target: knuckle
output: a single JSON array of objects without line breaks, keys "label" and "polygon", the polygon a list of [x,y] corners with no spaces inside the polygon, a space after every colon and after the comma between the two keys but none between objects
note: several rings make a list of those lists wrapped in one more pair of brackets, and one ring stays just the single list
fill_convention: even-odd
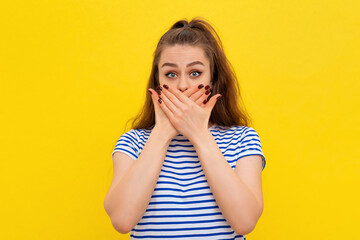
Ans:
[{"label": "knuckle", "polygon": [[177,118],[176,117],[173,121],[174,126],[175,125],[178,125],[179,123],[179,119]]},{"label": "knuckle", "polygon": [[177,113],[174,114],[175,120],[175,121],[179,121],[177,120],[182,118],[182,114],[181,114],[177,112]]},{"label": "knuckle", "polygon": [[189,109],[194,110],[195,109],[197,104],[194,102],[192,102],[189,107]]}]

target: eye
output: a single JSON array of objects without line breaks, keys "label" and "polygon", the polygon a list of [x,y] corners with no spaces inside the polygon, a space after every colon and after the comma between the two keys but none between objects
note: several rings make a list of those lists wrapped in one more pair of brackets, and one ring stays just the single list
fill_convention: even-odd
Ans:
[{"label": "eye", "polygon": [[176,74],[172,72],[168,72],[170,73],[167,73],[164,75],[170,78],[173,78],[168,75],[172,74]]},{"label": "eye", "polygon": [[[195,77],[200,75],[202,72],[198,71],[194,71],[190,74],[194,73],[198,73],[199,74],[195,76]],[[194,76],[193,74],[192,76]]]}]

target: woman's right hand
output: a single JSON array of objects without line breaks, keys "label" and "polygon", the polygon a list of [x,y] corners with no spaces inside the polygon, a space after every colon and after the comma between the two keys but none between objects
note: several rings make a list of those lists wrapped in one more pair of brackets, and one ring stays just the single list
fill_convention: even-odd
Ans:
[{"label": "woman's right hand", "polygon": [[[173,127],[170,121],[166,115],[161,108],[159,100],[162,101],[161,97],[166,97],[161,93],[162,87],[158,86],[156,91],[150,87],[148,90],[152,95],[152,100],[154,105],[155,111],[155,124],[154,128],[156,127],[163,135],[165,137],[170,141],[179,134],[177,130]],[[200,106],[204,105],[204,100],[207,100],[210,94],[210,87],[204,87],[202,83],[201,85],[196,85],[190,88],[183,92],[185,96],[186,96]],[[208,92],[208,94],[205,93]],[[163,104],[165,103],[160,103]]]}]

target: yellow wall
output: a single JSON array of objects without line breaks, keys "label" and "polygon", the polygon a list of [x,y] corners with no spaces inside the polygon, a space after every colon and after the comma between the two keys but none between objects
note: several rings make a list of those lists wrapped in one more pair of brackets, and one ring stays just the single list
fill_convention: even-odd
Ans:
[{"label": "yellow wall", "polygon": [[254,127],[260,136],[267,161],[263,174],[264,211],[255,229],[246,239],[253,240],[354,239],[358,237],[359,197],[359,155],[360,15],[359,2],[354,0],[250,1],[110,1],[98,0],[2,1],[0,8],[0,90],[1,152],[0,169],[1,191],[0,206],[1,210],[0,239],[129,239],[129,234],[123,236],[114,229],[103,207],[103,201],[112,177],[112,164],[111,153],[128,119],[136,114],[143,103],[153,52],[160,37],[176,20],[201,16],[209,20],[217,30],[223,42],[226,53],[237,73],[246,105],[254,121]]}]

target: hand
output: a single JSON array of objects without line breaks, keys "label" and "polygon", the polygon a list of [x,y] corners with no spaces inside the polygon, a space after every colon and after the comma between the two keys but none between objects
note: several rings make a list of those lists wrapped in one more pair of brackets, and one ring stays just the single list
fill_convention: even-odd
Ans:
[{"label": "hand", "polygon": [[211,97],[209,101],[204,103],[199,101],[195,102],[190,99],[183,93],[177,89],[163,84],[162,96],[163,102],[159,105],[175,129],[191,141],[198,135],[202,134],[204,131],[208,131],[209,117],[210,119],[211,112],[221,94],[217,94]]},{"label": "hand", "polygon": [[[154,105],[155,111],[155,127],[159,128],[164,133],[164,137],[168,137],[169,140],[173,139],[173,138],[179,134],[179,133],[173,126],[164,112],[159,105],[164,104],[158,101],[160,98],[163,102],[162,96],[165,96],[161,93],[162,87],[158,86],[156,91],[151,88],[148,90],[152,95],[152,100]],[[205,94],[207,90],[206,90],[201,83],[200,85],[196,85],[190,88],[183,92],[184,95],[195,104],[200,106],[207,98],[209,94]]]}]

